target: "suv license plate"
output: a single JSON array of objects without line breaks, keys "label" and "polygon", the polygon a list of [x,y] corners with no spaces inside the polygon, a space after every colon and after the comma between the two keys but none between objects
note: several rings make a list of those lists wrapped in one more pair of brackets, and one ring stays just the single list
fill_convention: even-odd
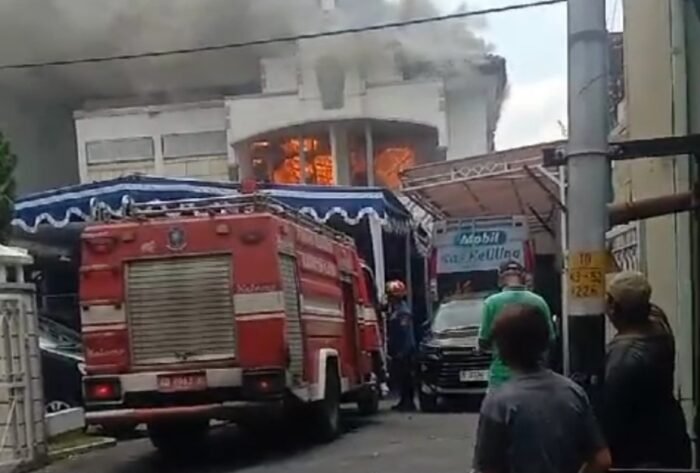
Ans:
[{"label": "suv license plate", "polygon": [[473,382],[488,381],[488,370],[476,370],[474,371],[461,371],[459,376],[460,382]]},{"label": "suv license plate", "polygon": [[158,377],[158,387],[159,391],[164,392],[201,391],[207,389],[207,384],[206,375],[203,373],[187,373],[189,374],[166,375],[162,375]]}]

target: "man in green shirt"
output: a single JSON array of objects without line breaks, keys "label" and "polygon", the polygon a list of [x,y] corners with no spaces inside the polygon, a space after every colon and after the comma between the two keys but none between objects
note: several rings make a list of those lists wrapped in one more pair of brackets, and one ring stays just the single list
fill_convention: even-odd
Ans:
[{"label": "man in green shirt", "polygon": [[512,261],[502,265],[499,272],[499,281],[503,291],[487,298],[484,303],[481,323],[479,333],[479,345],[481,349],[492,350],[493,356],[489,374],[489,388],[497,387],[510,379],[511,372],[499,356],[497,348],[492,343],[492,331],[495,321],[506,306],[513,304],[536,306],[546,318],[550,334],[550,340],[554,341],[554,329],[550,309],[543,298],[527,289],[526,282],[526,273],[523,267],[517,262]]}]

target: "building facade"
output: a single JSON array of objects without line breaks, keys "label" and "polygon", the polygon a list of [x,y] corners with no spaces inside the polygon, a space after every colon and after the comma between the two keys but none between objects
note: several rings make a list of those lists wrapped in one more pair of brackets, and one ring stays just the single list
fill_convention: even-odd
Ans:
[{"label": "building facade", "polygon": [[250,178],[277,183],[304,183],[324,185],[376,185],[399,188],[399,172],[417,164],[482,154],[493,150],[495,131],[506,85],[505,60],[489,55],[452,71],[411,75],[389,51],[382,60],[369,63],[336,63],[331,56],[318,54],[302,41],[292,56],[261,59],[260,92],[252,94],[229,96],[207,101],[140,107],[96,106],[75,113],[75,119],[80,177],[82,182],[101,180],[135,172],[165,176],[222,180]]},{"label": "building facade", "polygon": [[[625,110],[623,123],[618,126],[618,138],[630,140],[683,135],[700,131],[700,14],[693,1],[677,0],[626,0],[624,5]],[[646,272],[653,287],[653,298],[667,313],[674,329],[677,341],[677,391],[689,419],[695,417],[698,396],[697,361],[698,334],[697,301],[698,249],[697,214],[683,213],[645,220],[626,229],[629,240],[636,249],[627,253],[636,255],[630,264]],[[621,202],[689,191],[697,180],[697,170],[693,160],[687,156],[620,161],[613,164],[613,177],[616,201]]]}]

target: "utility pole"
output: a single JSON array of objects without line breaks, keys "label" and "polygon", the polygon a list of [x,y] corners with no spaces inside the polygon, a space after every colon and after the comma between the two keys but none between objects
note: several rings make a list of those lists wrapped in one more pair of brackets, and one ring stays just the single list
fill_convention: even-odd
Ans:
[{"label": "utility pole", "polygon": [[608,158],[608,40],[606,28],[605,0],[568,0],[568,95],[569,131],[567,153],[567,174],[569,179],[567,192],[568,210],[568,316],[568,337],[570,376],[581,384],[593,395],[598,392],[603,380],[604,366],[605,322],[604,324],[606,257],[605,235],[608,228],[607,199],[609,190],[610,168]]}]

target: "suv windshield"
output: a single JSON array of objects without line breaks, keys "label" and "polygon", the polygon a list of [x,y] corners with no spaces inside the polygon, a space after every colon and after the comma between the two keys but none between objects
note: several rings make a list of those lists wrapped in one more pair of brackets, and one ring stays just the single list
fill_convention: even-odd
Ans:
[{"label": "suv windshield", "polygon": [[457,300],[444,303],[440,306],[434,319],[432,326],[432,330],[437,333],[452,330],[471,327],[479,327],[482,313],[483,303],[483,299],[468,299],[466,300]]},{"label": "suv windshield", "polygon": [[77,355],[82,355],[82,342],[79,334],[71,329],[46,317],[39,316],[39,339],[41,348]]}]

